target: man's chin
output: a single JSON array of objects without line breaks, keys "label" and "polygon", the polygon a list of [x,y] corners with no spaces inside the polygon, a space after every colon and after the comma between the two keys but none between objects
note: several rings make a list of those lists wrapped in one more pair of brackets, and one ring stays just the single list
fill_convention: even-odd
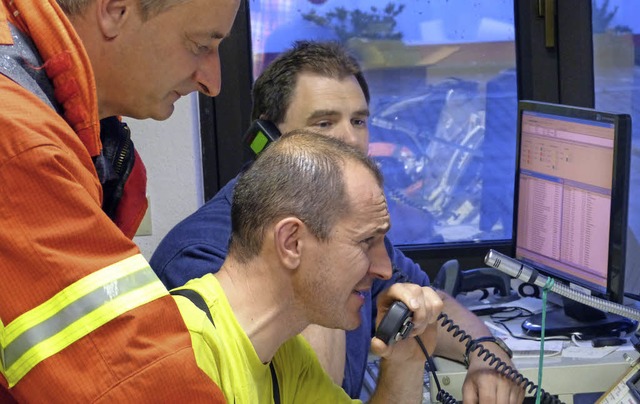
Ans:
[{"label": "man's chin", "polygon": [[139,120],[152,119],[152,120],[161,121],[167,120],[173,113],[175,109],[174,104],[169,104],[149,111],[149,110],[141,111],[143,110],[131,111],[126,111],[128,112],[120,115]]},{"label": "man's chin", "polygon": [[166,120],[172,116],[175,110],[175,101],[172,99],[165,99],[161,101],[154,104],[149,104],[147,110],[141,111],[141,115],[145,115],[146,116],[136,118],[139,119],[152,119],[158,121],[162,121]]},{"label": "man's chin", "polygon": [[175,109],[174,105],[170,104],[169,106],[162,109],[151,116],[150,117],[150,118],[158,121],[162,121],[166,120],[171,117]]},{"label": "man's chin", "polygon": [[361,325],[361,321],[360,314],[358,311],[356,318],[347,322],[343,328],[344,330],[351,331],[356,329]]}]

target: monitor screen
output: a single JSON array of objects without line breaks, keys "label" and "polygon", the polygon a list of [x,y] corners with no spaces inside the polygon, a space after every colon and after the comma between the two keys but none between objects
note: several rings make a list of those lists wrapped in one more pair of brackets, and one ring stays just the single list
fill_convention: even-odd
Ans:
[{"label": "monitor screen", "polygon": [[[562,105],[520,100],[518,120],[518,145],[514,207],[515,258],[554,278],[589,293],[620,303],[623,299],[625,251],[627,224],[627,204],[631,130],[630,116]],[[590,312],[583,321],[594,316]]]}]

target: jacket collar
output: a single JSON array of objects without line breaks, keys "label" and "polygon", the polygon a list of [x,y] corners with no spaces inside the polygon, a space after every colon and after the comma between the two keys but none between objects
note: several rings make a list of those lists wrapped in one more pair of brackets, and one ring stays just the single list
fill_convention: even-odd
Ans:
[{"label": "jacket collar", "polygon": [[55,0],[0,0],[0,44],[13,44],[7,21],[11,22],[33,40],[44,62],[43,68],[53,83],[55,98],[63,107],[65,119],[77,134],[87,149],[91,156],[99,155],[101,148],[96,86],[90,61],[81,40],[68,19]]}]

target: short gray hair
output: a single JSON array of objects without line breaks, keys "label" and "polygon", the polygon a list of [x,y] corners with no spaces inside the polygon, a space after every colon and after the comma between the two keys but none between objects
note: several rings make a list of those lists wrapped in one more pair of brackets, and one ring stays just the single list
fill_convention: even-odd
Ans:
[{"label": "short gray hair", "polygon": [[358,149],[338,139],[300,128],[286,134],[263,151],[249,169],[241,175],[235,187],[231,211],[232,231],[229,251],[239,262],[245,262],[258,255],[261,250],[266,230],[277,221],[290,216],[296,217],[303,221],[311,233],[320,240],[327,240],[336,222],[351,212],[351,204],[346,193],[344,178],[344,168],[347,162],[352,162],[365,167],[371,172],[378,184],[382,188],[382,176],[375,162]]}]

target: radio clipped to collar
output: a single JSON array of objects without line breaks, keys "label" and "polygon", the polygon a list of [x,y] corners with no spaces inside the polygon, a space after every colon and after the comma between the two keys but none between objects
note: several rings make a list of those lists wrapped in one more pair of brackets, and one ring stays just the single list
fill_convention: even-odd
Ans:
[{"label": "radio clipped to collar", "polygon": [[261,119],[257,119],[252,122],[244,137],[244,143],[257,155],[263,151],[269,144],[277,140],[282,135],[274,123],[270,121]]}]

